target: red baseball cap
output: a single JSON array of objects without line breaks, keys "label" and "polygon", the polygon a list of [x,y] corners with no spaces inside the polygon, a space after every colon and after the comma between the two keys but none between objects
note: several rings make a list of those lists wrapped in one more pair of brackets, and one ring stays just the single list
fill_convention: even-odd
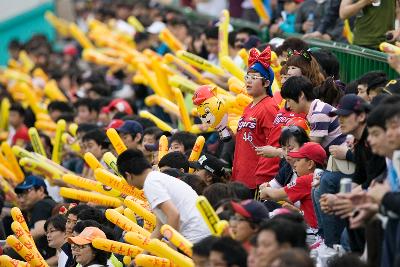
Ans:
[{"label": "red baseball cap", "polygon": [[326,153],[324,149],[320,144],[313,142],[307,142],[296,152],[289,152],[288,155],[289,156],[293,158],[306,158],[311,160],[319,164],[324,165],[327,157]]},{"label": "red baseball cap", "polygon": [[102,108],[101,112],[104,113],[108,113],[113,110],[117,110],[119,112],[124,112],[129,115],[133,114],[133,111],[131,107],[127,101],[123,99],[119,98],[118,98],[111,101],[108,106]]}]

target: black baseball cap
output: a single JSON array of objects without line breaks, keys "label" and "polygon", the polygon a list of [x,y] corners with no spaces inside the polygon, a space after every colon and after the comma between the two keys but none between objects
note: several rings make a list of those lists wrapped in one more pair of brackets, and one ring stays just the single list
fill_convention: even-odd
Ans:
[{"label": "black baseball cap", "polygon": [[209,154],[204,154],[196,161],[189,162],[189,167],[195,169],[199,170],[200,169],[204,169],[215,175],[219,177],[221,177],[225,175],[225,164],[221,160],[214,156]]},{"label": "black baseball cap", "polygon": [[130,134],[134,135],[138,133],[144,134],[143,133],[143,129],[142,125],[138,122],[133,120],[126,120],[122,125],[122,126],[117,129],[118,132],[124,134]]},{"label": "black baseball cap", "polygon": [[42,178],[38,176],[30,175],[25,178],[24,182],[21,183],[16,186],[14,191],[15,191],[16,194],[19,194],[26,190],[27,190],[33,187],[42,187],[47,188],[46,184],[43,178]]},{"label": "black baseball cap", "polygon": [[329,112],[329,116],[333,117],[338,115],[341,116],[347,116],[353,113],[358,113],[366,111],[366,101],[357,95],[355,94],[348,94],[343,96],[340,100],[336,110]]},{"label": "black baseball cap", "polygon": [[400,79],[393,79],[388,82],[383,90],[384,93],[391,95],[400,95]]}]

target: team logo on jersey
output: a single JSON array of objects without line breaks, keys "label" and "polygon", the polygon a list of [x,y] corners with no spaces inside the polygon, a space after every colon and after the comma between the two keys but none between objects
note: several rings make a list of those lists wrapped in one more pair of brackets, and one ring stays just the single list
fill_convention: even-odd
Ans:
[{"label": "team logo on jersey", "polygon": [[250,117],[248,121],[246,121],[242,116],[239,120],[238,124],[238,128],[237,131],[238,131],[244,128],[255,129],[256,127],[256,118]]},{"label": "team logo on jersey", "polygon": [[291,188],[295,186],[296,185],[296,181],[293,181],[289,183],[286,185],[287,188]]},{"label": "team logo on jersey", "polygon": [[283,113],[278,113],[275,118],[273,124],[275,125],[282,124],[286,124],[287,121],[291,118],[295,116],[294,112],[287,115],[281,114]]}]

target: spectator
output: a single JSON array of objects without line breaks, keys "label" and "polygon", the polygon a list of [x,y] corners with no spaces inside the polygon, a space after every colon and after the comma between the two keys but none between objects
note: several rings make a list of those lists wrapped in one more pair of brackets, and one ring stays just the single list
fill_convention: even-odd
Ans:
[{"label": "spectator", "polygon": [[72,252],[77,263],[83,266],[91,267],[100,266],[107,266],[107,261],[109,256],[109,252],[107,252],[94,248],[91,242],[96,238],[106,238],[105,233],[98,228],[94,227],[87,227],[77,236],[68,238],[68,242],[71,244]]},{"label": "spectator", "polygon": [[43,179],[37,176],[30,175],[26,177],[24,182],[18,185],[15,189],[16,194],[17,194],[20,207],[22,211],[27,213],[27,223],[31,234],[41,255],[46,259],[50,258],[56,254],[56,250],[49,247],[46,239],[44,226],[47,219],[51,217],[53,208],[55,207],[56,203],[52,198],[48,196],[47,187]]},{"label": "spectator", "polygon": [[216,267],[220,266],[223,267],[232,267],[236,266],[241,267],[245,267],[246,263],[247,253],[238,242],[228,237],[223,237],[214,242],[211,248],[209,259],[211,267]]},{"label": "spectator", "polygon": [[193,254],[192,258],[195,264],[195,266],[201,267],[205,267],[210,266],[209,259],[210,252],[213,245],[218,239],[218,238],[214,236],[210,236],[205,238],[194,244],[192,249],[193,253]]},{"label": "spectator", "polygon": [[274,255],[283,249],[296,248],[308,251],[308,248],[306,244],[306,232],[304,227],[302,224],[291,221],[287,219],[277,217],[270,220],[261,225],[257,237],[257,247],[256,251],[257,259],[257,266],[265,266],[271,263]]},{"label": "spectator", "polygon": [[199,175],[206,185],[210,185],[214,183],[224,182],[228,180],[224,167],[226,167],[224,163],[216,157],[209,154],[203,154],[198,160],[197,162],[190,162],[189,166],[195,170],[195,174]]},{"label": "spectator", "polygon": [[364,0],[362,1],[353,2],[349,0],[344,0],[341,2],[339,14],[341,19],[347,19],[353,16],[357,16],[353,28],[354,39],[353,44],[366,47],[373,49],[377,49],[380,43],[386,40],[385,33],[395,28],[394,27],[395,17],[395,1],[393,0],[381,2],[376,2]]},{"label": "spectator", "polygon": [[188,173],[189,169],[189,162],[186,156],[180,152],[178,151],[174,151],[168,153],[160,159],[159,163],[158,164],[159,169],[163,172],[166,168],[173,168],[177,169],[181,172],[184,173]]},{"label": "spectator", "polygon": [[[265,59],[257,55],[260,53],[253,49],[250,53],[255,56],[249,57],[249,70],[246,76],[246,81],[247,93],[253,97],[253,101],[245,109],[239,121],[237,129],[233,167],[232,180],[241,182],[256,192],[256,187],[264,182],[272,179],[278,170],[278,158],[262,158],[256,154],[255,147],[268,145],[278,147],[278,142],[279,132],[272,132],[274,119],[278,111],[278,108],[272,98],[272,92],[271,87],[274,77],[270,64],[270,59]],[[269,47],[261,53],[267,55],[271,52]]]},{"label": "spectator", "polygon": [[169,141],[169,152],[174,151],[178,151],[184,154],[188,151],[192,149],[196,141],[196,137],[194,134],[187,132],[183,131],[179,131],[172,135]]},{"label": "spectator", "polygon": [[330,145],[339,145],[345,142],[345,136],[341,133],[339,123],[337,117],[330,117],[329,113],[335,109],[333,107],[315,98],[311,81],[303,76],[298,77],[290,77],[283,86],[281,92],[282,97],[287,100],[287,107],[297,113],[307,113],[307,119],[311,126],[310,138],[312,141],[320,143],[327,151]]},{"label": "spectator", "polygon": [[9,116],[10,132],[8,136],[8,142],[11,146],[16,145],[23,146],[30,141],[28,133],[28,129],[24,123],[25,115],[25,111],[23,107],[19,104],[15,103],[10,106],[9,112]]},{"label": "spectator", "polygon": [[49,247],[52,248],[56,249],[56,255],[51,258],[47,259],[47,263],[52,266],[58,265],[58,261],[61,250],[61,247],[64,245],[66,236],[65,233],[66,218],[62,215],[56,215],[54,216],[49,218],[44,225],[44,227]]},{"label": "spectator", "polygon": [[230,218],[230,225],[235,240],[240,242],[244,248],[248,251],[250,250],[250,240],[254,237],[258,230],[261,223],[269,218],[269,211],[262,203],[255,200],[248,199],[243,201],[239,203],[231,201],[232,207],[235,213],[235,215]]},{"label": "spectator", "polygon": [[97,122],[98,115],[99,111],[96,108],[94,104],[93,100],[92,100],[88,98],[84,98],[77,100],[74,105],[77,111],[77,114],[75,118],[75,122],[78,124],[85,123],[92,123],[96,124]]},{"label": "spectator", "polygon": [[285,64],[288,68],[288,73],[287,73],[289,77],[298,76],[304,76],[310,79],[312,83],[313,87],[321,85],[324,81],[324,77],[321,71],[320,67],[318,63],[309,51],[304,50],[300,51],[294,50],[290,51],[290,49],[288,53],[288,58]]},{"label": "spectator", "polygon": [[141,124],[136,121],[132,120],[126,120],[122,126],[117,129],[118,133],[120,134],[123,141],[126,146],[131,149],[138,149],[143,137],[143,128]]},{"label": "spectator", "polygon": [[138,150],[133,150],[129,149],[119,155],[117,161],[118,170],[127,179],[128,183],[140,189],[143,189],[146,197],[159,219],[156,227],[151,236],[160,238],[161,236],[159,231],[161,226],[166,223],[180,232],[186,238],[192,242],[197,242],[209,234],[209,230],[202,219],[200,214],[195,207],[195,202],[198,196],[193,189],[185,183],[172,177],[159,172],[152,171],[150,163],[144,158],[143,153]]},{"label": "spectator", "polygon": [[[289,200],[292,204],[300,200],[300,209],[304,215],[305,220],[310,228],[309,234],[312,235],[312,234],[316,235],[318,226],[317,220],[312,202],[311,193],[311,184],[313,180],[313,175],[315,168],[323,169],[326,159],[326,153],[320,145],[312,142],[307,142],[296,152],[289,152],[288,154],[291,158],[295,159],[294,168],[298,176],[295,182],[287,185],[284,188],[276,189],[268,187],[264,187],[260,192],[260,196],[262,199],[285,200]],[[310,245],[314,242],[309,241]]]}]

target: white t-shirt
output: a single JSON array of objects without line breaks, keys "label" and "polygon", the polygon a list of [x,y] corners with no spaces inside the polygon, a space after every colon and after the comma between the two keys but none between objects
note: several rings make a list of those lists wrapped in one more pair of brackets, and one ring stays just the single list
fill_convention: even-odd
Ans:
[{"label": "white t-shirt", "polygon": [[158,207],[159,204],[169,200],[175,205],[180,214],[180,228],[178,231],[191,242],[195,243],[210,235],[210,232],[200,213],[196,207],[196,200],[198,196],[196,192],[186,183],[176,178],[157,171],[152,171],[147,175],[144,185],[144,193],[157,217],[163,224],[167,223],[166,216]]}]

